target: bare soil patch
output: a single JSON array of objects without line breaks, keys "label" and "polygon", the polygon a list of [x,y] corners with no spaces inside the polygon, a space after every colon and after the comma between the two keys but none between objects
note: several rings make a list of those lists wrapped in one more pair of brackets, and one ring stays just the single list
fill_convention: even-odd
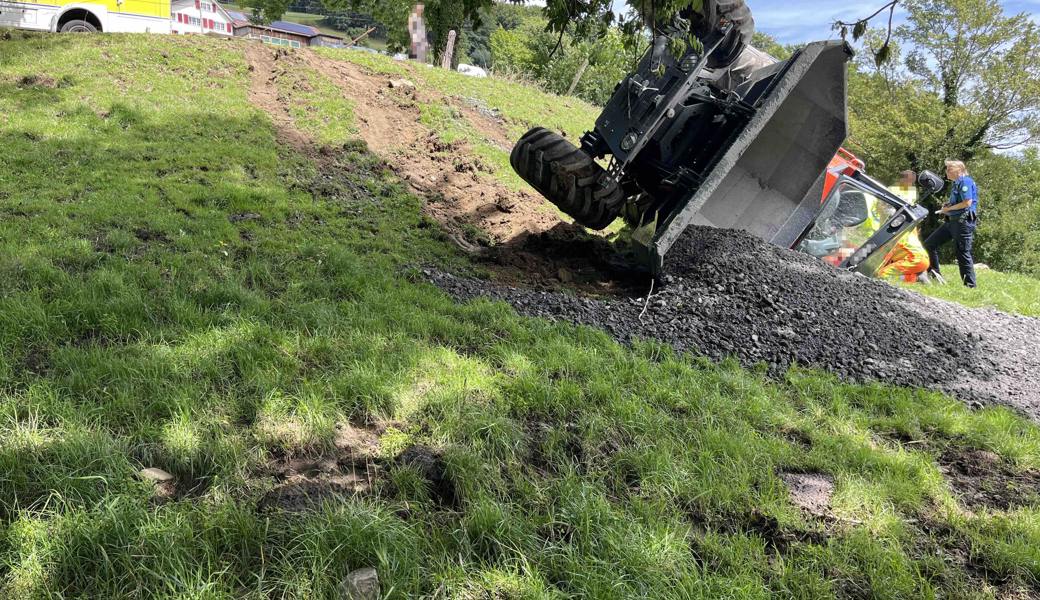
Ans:
[{"label": "bare soil patch", "polygon": [[278,509],[294,512],[312,510],[326,502],[339,501],[354,496],[386,493],[392,495],[397,492],[387,476],[391,469],[405,467],[413,468],[425,482],[431,501],[439,508],[455,511],[459,506],[458,492],[440,451],[425,445],[412,445],[395,458],[387,458],[381,454],[379,439],[384,430],[384,426],[357,426],[345,423],[338,425],[333,447],[329,451],[311,456],[275,455],[260,475],[274,479],[274,486],[259,503],[260,510]]},{"label": "bare soil patch", "polygon": [[46,75],[36,74],[22,76],[17,82],[17,86],[22,89],[33,88],[55,89],[61,87],[65,87],[65,82]]},{"label": "bare soil patch", "polygon": [[267,465],[266,474],[275,478],[276,486],[262,498],[260,508],[275,507],[291,511],[299,511],[313,508],[327,499],[347,497],[371,491],[384,466],[379,457],[378,430],[358,427],[348,424],[340,424],[337,428],[337,433],[332,451],[321,456],[309,457],[277,456]]},{"label": "bare soil patch", "polygon": [[1040,471],[1017,471],[995,453],[974,449],[950,448],[939,458],[940,470],[944,474],[954,493],[966,507],[972,510],[982,509],[1007,510],[1022,506],[1034,505],[1040,502]]},{"label": "bare soil patch", "polygon": [[251,103],[265,112],[272,119],[281,140],[289,144],[298,150],[312,156],[317,151],[313,143],[304,135],[296,129],[290,116],[288,99],[279,94],[278,79],[287,75],[289,69],[295,68],[299,61],[295,53],[281,49],[275,49],[256,43],[245,43],[245,53],[250,73],[250,86],[249,95]]},{"label": "bare soil patch", "polygon": [[277,50],[250,43],[245,51],[251,70],[251,101],[270,115],[282,137],[295,148],[319,160],[337,152],[333,149],[321,149],[295,128],[289,113],[289,99],[279,93],[278,81],[293,69],[308,67],[328,78],[353,103],[359,137],[425,201],[424,212],[441,225],[456,244],[484,265],[497,281],[543,289],[570,287],[596,293],[624,288],[633,277],[628,271],[610,266],[615,253],[603,239],[563,220],[544,199],[529,191],[515,191],[494,178],[466,142],[447,143],[421,122],[421,104],[451,104],[491,143],[508,151],[513,143],[503,123],[479,105],[400,83],[391,84],[392,77],[370,73],[353,63],[324,59],[310,52]]},{"label": "bare soil patch", "polygon": [[827,516],[830,511],[830,503],[834,493],[835,485],[833,476],[823,473],[804,473],[782,472],[779,476],[788,489],[791,502],[811,514],[818,516]]},{"label": "bare soil patch", "polygon": [[[486,174],[487,170],[464,143],[447,144],[421,122],[419,106],[423,104],[451,104],[450,100],[431,91],[405,86],[391,87],[389,77],[369,73],[349,62],[325,60],[309,52],[302,52],[297,55],[302,63],[324,75],[353,102],[360,137],[418,192],[429,200],[428,213],[455,233],[462,233],[465,223],[479,227],[495,244],[508,244],[528,234],[549,230],[561,220],[545,208],[544,200],[529,193],[512,191]],[[501,207],[510,207],[508,213]]]},{"label": "bare soil patch", "polygon": [[452,104],[466,117],[468,122],[484,137],[485,141],[507,152],[511,151],[516,140],[512,139],[507,130],[505,121],[496,110],[485,105],[477,99],[464,97],[455,97]]}]

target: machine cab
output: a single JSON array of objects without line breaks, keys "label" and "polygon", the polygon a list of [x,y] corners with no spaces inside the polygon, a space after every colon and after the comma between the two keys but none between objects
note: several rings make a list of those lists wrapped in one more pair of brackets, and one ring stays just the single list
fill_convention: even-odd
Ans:
[{"label": "machine cab", "polygon": [[929,214],[925,208],[909,203],[891,192],[881,184],[863,173],[862,163],[850,155],[843,156],[840,152],[828,172],[824,198],[816,215],[793,246],[794,249],[822,259],[837,267],[851,270],[872,276],[883,266],[885,258],[901,239]]}]

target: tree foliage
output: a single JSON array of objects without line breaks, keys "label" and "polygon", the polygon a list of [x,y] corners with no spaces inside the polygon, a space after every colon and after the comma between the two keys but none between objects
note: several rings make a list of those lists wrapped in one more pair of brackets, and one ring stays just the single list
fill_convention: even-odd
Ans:
[{"label": "tree foliage", "polygon": [[985,149],[1007,149],[1038,141],[1040,135],[1040,30],[1027,14],[1005,15],[998,0],[905,0],[909,23],[898,30],[898,37],[913,46],[905,61],[909,73],[938,95],[952,114],[963,107],[971,118],[950,123],[946,137],[960,144],[959,158],[971,159]]},{"label": "tree foliage", "polygon": [[241,0],[241,6],[253,9],[251,19],[255,23],[266,24],[281,19],[285,12],[288,10],[292,0]]},{"label": "tree foliage", "polygon": [[[1040,162],[1034,152],[1007,155],[1007,149],[1037,142],[1037,116],[1040,109],[1040,40],[1036,25],[1023,15],[1005,15],[996,0],[903,0],[908,12],[907,23],[896,30],[889,62],[878,64],[869,54],[858,57],[849,78],[850,137],[846,146],[867,161],[871,174],[890,181],[903,169],[942,171],[944,158],[964,159],[980,185],[983,224],[978,231],[977,255],[994,267],[1040,274],[1040,217],[1037,200],[1040,195]],[[864,32],[860,41],[868,48],[876,47],[888,34],[882,28]],[[933,220],[924,225],[925,234],[938,224]],[[935,208],[944,198],[932,199],[929,208]]]},{"label": "tree foliage", "polygon": [[483,11],[477,21],[468,21],[466,30],[467,52],[473,64],[486,68],[491,68],[492,63],[491,44],[491,36],[500,29],[510,31],[519,27],[527,20],[538,19],[541,14],[540,8],[533,6],[500,3],[496,3],[490,8]]},{"label": "tree foliage", "polygon": [[751,44],[756,48],[780,60],[785,60],[793,54],[795,47],[783,45],[771,36],[760,31],[756,31],[753,36]]},{"label": "tree foliage", "polygon": [[983,203],[982,222],[977,230],[978,259],[999,270],[1013,271],[1040,277],[1040,178],[1040,156],[1035,148],[1025,151],[1021,156],[1009,156],[997,154],[988,155],[972,164],[972,176],[982,183]]},{"label": "tree foliage", "polygon": [[[619,81],[636,66],[640,54],[627,47],[621,31],[616,28],[609,29],[606,34],[595,40],[576,38],[565,34],[562,39],[546,29],[544,20],[537,18],[527,20],[515,29],[500,28],[492,34],[490,42],[492,59],[491,66],[496,72],[534,81],[547,90],[559,94],[564,94],[575,84],[574,95],[595,104],[605,104]],[[550,57],[555,48],[556,54]]]}]

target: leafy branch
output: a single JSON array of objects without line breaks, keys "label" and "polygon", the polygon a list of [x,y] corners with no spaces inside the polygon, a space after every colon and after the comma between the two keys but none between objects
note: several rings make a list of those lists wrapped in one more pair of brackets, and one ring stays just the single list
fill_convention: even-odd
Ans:
[{"label": "leafy branch", "polygon": [[866,34],[869,22],[887,10],[888,14],[887,34],[883,43],[874,53],[875,64],[879,67],[891,59],[891,48],[890,44],[893,32],[894,12],[900,0],[891,0],[869,16],[852,22],[837,21],[832,25],[833,29],[839,31],[843,40],[847,39],[851,28],[852,41],[858,41]]}]

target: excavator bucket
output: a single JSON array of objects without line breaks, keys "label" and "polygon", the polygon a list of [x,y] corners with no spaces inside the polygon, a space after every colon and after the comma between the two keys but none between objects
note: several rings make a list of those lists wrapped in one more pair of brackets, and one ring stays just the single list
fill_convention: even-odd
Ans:
[{"label": "excavator bucket", "polygon": [[[820,208],[826,167],[847,137],[846,66],[852,52],[844,42],[830,41],[809,44],[781,66],[778,75],[760,83],[769,87],[763,92],[755,92],[755,113],[695,189],[659,222],[649,243],[652,270],[656,273],[663,271],[665,255],[689,225],[702,225],[745,230],[777,245],[791,247],[813,221]],[[757,84],[752,77],[743,92]]]}]

